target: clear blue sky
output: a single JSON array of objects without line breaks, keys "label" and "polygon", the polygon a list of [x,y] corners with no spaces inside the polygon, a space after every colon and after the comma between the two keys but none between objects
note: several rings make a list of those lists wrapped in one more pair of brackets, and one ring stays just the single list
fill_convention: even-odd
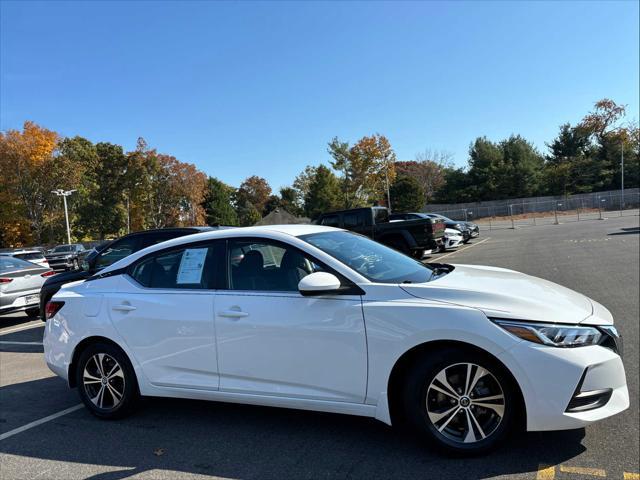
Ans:
[{"label": "clear blue sky", "polygon": [[182,1],[100,2],[1,1],[0,129],[20,128],[27,118],[67,136],[80,135],[95,141],[111,141],[132,150],[139,135],[163,153],[172,154],[235,186],[251,173],[266,177],[274,188],[290,183],[303,166],[327,161],[326,144],[334,135],[351,142],[376,131],[388,136],[400,159],[407,160],[426,148],[453,152],[456,165],[466,165],[469,142],[481,135],[497,140],[518,132],[543,150],[562,122],[576,122],[603,96],[629,106],[629,119],[639,118],[639,2],[486,2],[414,3],[356,2],[298,3]]}]

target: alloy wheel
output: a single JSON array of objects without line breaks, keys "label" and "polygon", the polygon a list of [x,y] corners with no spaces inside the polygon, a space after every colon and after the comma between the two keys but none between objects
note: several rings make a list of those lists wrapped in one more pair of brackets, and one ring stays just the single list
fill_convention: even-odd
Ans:
[{"label": "alloy wheel", "polygon": [[111,355],[104,353],[96,353],[86,362],[82,377],[83,385],[87,396],[94,405],[100,409],[109,410],[113,410],[117,408],[123,400],[125,391],[125,378],[123,370],[121,366]]},{"label": "alloy wheel", "polygon": [[505,410],[505,397],[502,387],[497,379],[488,369],[473,363],[456,363],[441,370],[433,379],[429,385],[426,396],[426,405],[427,415],[436,431],[450,441],[462,444],[471,444],[482,441],[490,437],[498,428],[504,416]]}]

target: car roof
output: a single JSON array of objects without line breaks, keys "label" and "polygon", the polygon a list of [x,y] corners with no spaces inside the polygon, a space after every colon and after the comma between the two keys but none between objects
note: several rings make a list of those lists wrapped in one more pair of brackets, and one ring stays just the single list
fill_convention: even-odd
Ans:
[{"label": "car roof", "polygon": [[154,251],[190,243],[217,239],[221,238],[246,237],[254,237],[266,235],[271,238],[285,235],[293,237],[298,237],[309,234],[336,231],[343,231],[343,229],[336,228],[312,224],[292,224],[290,225],[271,225],[236,228],[213,229],[203,232],[174,238],[148,247],[138,251],[116,262],[100,271],[100,275],[115,270],[126,267],[140,258]]}]

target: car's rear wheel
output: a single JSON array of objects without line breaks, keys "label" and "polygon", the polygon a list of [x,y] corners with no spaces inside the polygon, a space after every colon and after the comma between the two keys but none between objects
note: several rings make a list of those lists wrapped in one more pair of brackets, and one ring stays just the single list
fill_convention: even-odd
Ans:
[{"label": "car's rear wheel", "polygon": [[505,438],[513,422],[516,400],[510,378],[501,366],[489,357],[475,352],[458,349],[442,349],[420,359],[409,373],[405,386],[404,397],[405,415],[411,425],[434,445],[449,452],[468,454],[484,453],[494,448]]},{"label": "car's rear wheel", "polygon": [[86,407],[97,417],[108,419],[120,418],[129,414],[133,409],[139,397],[137,381],[132,367],[126,355],[119,348],[107,343],[96,343],[87,347],[82,353],[77,363],[76,374],[76,383],[81,398]]}]

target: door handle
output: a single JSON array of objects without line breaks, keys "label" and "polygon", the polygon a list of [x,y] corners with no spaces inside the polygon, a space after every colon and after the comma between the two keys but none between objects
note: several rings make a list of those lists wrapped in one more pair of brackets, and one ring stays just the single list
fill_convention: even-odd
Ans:
[{"label": "door handle", "polygon": [[131,305],[123,304],[119,304],[121,305],[116,305],[111,308],[114,310],[120,311],[124,312],[127,312],[136,310],[136,307],[135,307]]},{"label": "door handle", "polygon": [[219,312],[218,311],[218,315],[222,317],[235,318],[241,318],[246,317],[250,314],[249,313],[240,311],[241,310],[227,310]]}]

